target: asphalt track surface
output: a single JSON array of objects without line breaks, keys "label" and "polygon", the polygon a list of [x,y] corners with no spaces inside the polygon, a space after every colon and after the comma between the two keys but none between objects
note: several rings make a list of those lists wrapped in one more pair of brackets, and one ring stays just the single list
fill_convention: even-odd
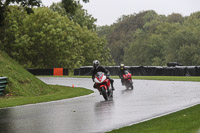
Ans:
[{"label": "asphalt track surface", "polygon": [[0,132],[11,133],[79,133],[104,132],[151,119],[164,115],[199,104],[200,102],[200,83],[198,82],[163,81],[143,80],[134,80],[134,90],[127,90],[121,83],[119,79],[114,79],[114,85],[116,89],[114,92],[114,96],[113,100],[105,101],[98,91],[92,88],[93,84],[92,79],[82,78],[47,77],[40,77],[41,80],[49,84],[56,84],[68,86],[72,86],[73,83],[75,87],[82,87],[94,90],[93,94],[76,98],[69,99],[37,104],[33,104],[2,109],[0,109]]}]

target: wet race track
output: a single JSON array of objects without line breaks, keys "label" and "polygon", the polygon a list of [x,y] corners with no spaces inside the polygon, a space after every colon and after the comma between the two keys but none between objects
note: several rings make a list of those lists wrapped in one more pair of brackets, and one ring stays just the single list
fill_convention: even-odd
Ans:
[{"label": "wet race track", "polygon": [[73,84],[77,87],[82,87],[94,90],[96,92],[90,95],[66,100],[62,100],[45,103],[35,104],[2,109],[0,109],[0,132],[23,133],[79,133],[104,132],[150,119],[183,109],[200,103],[200,83],[196,82],[153,81],[141,80],[134,80],[134,90],[126,90],[124,86],[122,86],[119,79],[115,79],[114,85],[115,87],[114,96],[113,100],[105,101],[102,96],[100,96],[98,91],[92,88],[93,84],[92,79],[82,78],[72,78],[50,77],[40,77],[41,80],[49,84],[56,84],[70,86]]}]

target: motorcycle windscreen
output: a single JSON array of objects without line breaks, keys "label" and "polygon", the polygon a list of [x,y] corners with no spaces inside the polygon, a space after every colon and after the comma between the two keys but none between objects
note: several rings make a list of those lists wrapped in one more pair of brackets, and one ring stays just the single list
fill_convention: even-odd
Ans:
[{"label": "motorcycle windscreen", "polygon": [[123,73],[128,74],[129,74],[129,72],[127,70]]},{"label": "motorcycle windscreen", "polygon": [[124,77],[124,79],[132,78],[130,77],[133,75],[130,75],[132,74],[127,71],[123,72],[126,74],[122,76]]},{"label": "motorcycle windscreen", "polygon": [[104,73],[102,72],[97,72],[97,73],[96,75],[97,79],[101,81],[101,80],[103,77]]}]

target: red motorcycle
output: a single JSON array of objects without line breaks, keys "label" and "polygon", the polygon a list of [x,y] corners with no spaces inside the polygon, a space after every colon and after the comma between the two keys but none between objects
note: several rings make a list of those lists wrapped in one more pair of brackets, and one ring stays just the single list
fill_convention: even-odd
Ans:
[{"label": "red motorcycle", "polygon": [[128,89],[130,88],[133,89],[133,83],[132,78],[132,74],[130,73],[126,70],[124,73],[126,74],[123,74],[123,78],[125,87]]},{"label": "red motorcycle", "polygon": [[108,99],[113,98],[113,93],[110,81],[103,72],[97,72],[97,74],[95,76],[94,81],[96,85],[96,86],[99,91],[103,96],[105,100],[110,100]]}]

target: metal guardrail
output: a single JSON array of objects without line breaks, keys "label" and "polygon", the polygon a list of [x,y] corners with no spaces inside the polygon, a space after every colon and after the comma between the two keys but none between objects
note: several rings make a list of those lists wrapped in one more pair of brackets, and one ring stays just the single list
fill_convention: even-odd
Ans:
[{"label": "metal guardrail", "polygon": [[6,87],[7,83],[7,77],[0,77],[0,96],[4,94],[3,93]]}]

